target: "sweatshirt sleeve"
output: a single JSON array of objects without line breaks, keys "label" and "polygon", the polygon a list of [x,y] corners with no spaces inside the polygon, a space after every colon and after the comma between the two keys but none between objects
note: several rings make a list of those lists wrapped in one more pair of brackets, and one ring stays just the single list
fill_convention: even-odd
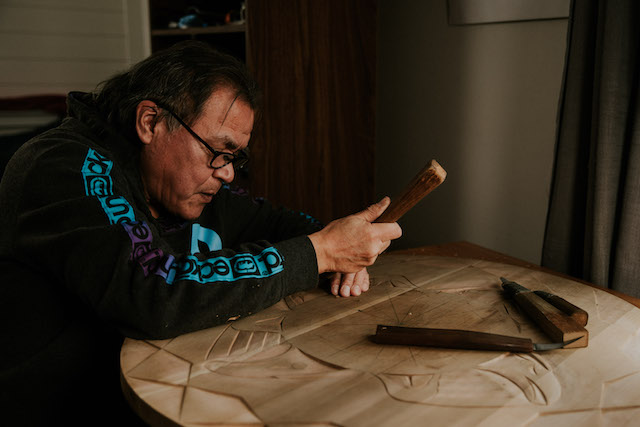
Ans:
[{"label": "sweatshirt sleeve", "polygon": [[319,228],[307,220],[290,222],[292,213],[279,213],[270,207],[260,206],[254,209],[237,210],[241,203],[228,193],[224,209],[217,209],[218,216],[234,215],[225,222],[233,225],[222,234],[232,236],[234,245],[222,247],[207,227],[198,225],[198,231],[209,244],[206,251],[198,247],[199,237],[191,238],[191,247],[177,254],[141,209],[135,208],[134,195],[108,155],[79,144],[51,144],[51,148],[34,157],[22,156],[12,167],[27,170],[19,179],[13,179],[13,213],[12,249],[15,258],[54,285],[61,285],[87,305],[102,319],[115,325],[124,335],[141,339],[162,339],[223,323],[233,317],[250,315],[275,303],[286,295],[315,287],[318,280],[317,262],[312,244],[305,233]]},{"label": "sweatshirt sleeve", "polygon": [[[231,190],[225,186],[216,196],[214,200],[203,212],[203,217],[212,216],[217,223],[216,227],[221,229],[231,246],[238,242],[243,242],[259,240],[267,240],[273,242],[278,242],[302,235],[309,235],[321,229],[322,225],[319,221],[307,214],[282,207],[276,207],[266,200],[261,198],[252,198],[243,190]],[[231,217],[234,221],[228,221]]]}]

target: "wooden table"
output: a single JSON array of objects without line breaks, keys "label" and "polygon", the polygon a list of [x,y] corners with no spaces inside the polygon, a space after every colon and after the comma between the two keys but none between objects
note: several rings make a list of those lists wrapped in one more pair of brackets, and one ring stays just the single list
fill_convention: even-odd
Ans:
[{"label": "wooden table", "polygon": [[[220,326],[162,341],[126,340],[121,352],[122,385],[129,402],[143,419],[153,425],[300,425],[391,426],[418,425],[507,426],[632,425],[640,419],[640,308],[640,302],[632,298],[626,301],[606,291],[471,244],[463,242],[384,254],[371,269],[372,285],[370,291],[357,298],[336,298],[321,290],[295,294],[256,315]],[[530,288],[551,291],[588,311],[589,347],[528,353],[457,350],[374,344],[370,339],[378,324],[463,329],[533,338],[534,342],[548,342],[548,338],[503,295],[500,288],[500,275]]]}]

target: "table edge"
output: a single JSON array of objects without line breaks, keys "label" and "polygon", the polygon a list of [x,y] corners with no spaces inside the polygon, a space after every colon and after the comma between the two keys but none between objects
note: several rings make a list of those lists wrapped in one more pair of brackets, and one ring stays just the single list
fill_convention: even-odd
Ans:
[{"label": "table edge", "polygon": [[539,265],[498,252],[467,241],[459,241],[442,244],[431,245],[413,248],[394,250],[387,253],[392,254],[402,254],[425,255],[467,258],[478,259],[520,266],[565,278],[606,292],[626,301],[636,307],[640,308],[640,299],[609,288],[603,287],[572,276],[543,267]]}]

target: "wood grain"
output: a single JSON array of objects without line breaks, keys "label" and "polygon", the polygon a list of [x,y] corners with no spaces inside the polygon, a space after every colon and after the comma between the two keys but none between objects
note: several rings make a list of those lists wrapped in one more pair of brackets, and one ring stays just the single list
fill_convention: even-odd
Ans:
[{"label": "wood grain", "polygon": [[628,302],[639,308],[640,308],[640,298],[636,298],[618,291],[608,288],[562,273],[558,272],[531,262],[526,261],[467,241],[460,241],[456,242],[451,242],[395,251],[394,253],[401,254],[442,256],[478,259],[520,266],[529,269],[540,271],[568,279],[609,293]]},{"label": "wood grain", "polygon": [[526,291],[517,293],[514,298],[517,303],[545,332],[554,342],[572,342],[565,345],[565,348],[586,347],[588,344],[588,331],[567,315],[531,291]]},{"label": "wood grain", "polygon": [[531,339],[464,330],[448,329],[418,328],[403,327],[384,325],[378,325],[376,333],[371,339],[378,344],[390,344],[416,346],[417,345],[431,347],[499,351],[524,352],[531,352],[535,349]]},{"label": "wood grain", "polygon": [[396,222],[407,212],[445,180],[447,173],[435,160],[431,160],[408,184],[399,195],[399,196],[393,199],[390,205],[385,211],[375,222],[382,223]]},{"label": "wood grain", "polygon": [[583,327],[587,325],[588,321],[588,313],[584,310],[557,296],[543,291],[534,291],[534,293],[557,308],[574,320],[577,324]]},{"label": "wood grain", "polygon": [[[357,298],[337,298],[319,289],[289,296],[275,305],[248,318],[163,341],[126,340],[121,353],[123,385],[139,414],[153,424],[206,425],[214,424],[384,426],[423,425],[426,420],[435,425],[475,426],[480,425],[541,427],[551,425],[634,425],[640,411],[640,310],[613,295],[566,278],[515,265],[464,258],[391,253],[381,255],[370,269],[371,289]],[[589,347],[529,353],[451,349],[401,345],[378,345],[369,339],[379,325],[415,328],[451,329],[517,337],[543,344],[550,339],[512,300],[505,298],[498,278],[508,276],[530,290],[551,292],[589,312]]]},{"label": "wood grain", "polygon": [[328,0],[322,1],[250,0],[247,5],[248,64],[264,91],[263,114],[253,133],[251,144],[251,192],[256,196],[265,197],[275,204],[303,211],[324,223],[360,211],[374,201],[375,151],[377,2],[373,0]]}]

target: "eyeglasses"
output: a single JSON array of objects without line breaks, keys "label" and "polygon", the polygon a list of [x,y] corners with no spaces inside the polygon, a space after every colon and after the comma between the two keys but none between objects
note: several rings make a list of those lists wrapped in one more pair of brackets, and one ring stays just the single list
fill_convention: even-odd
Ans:
[{"label": "eyeglasses", "polygon": [[158,103],[155,103],[161,108],[167,111],[196,139],[204,145],[213,155],[209,165],[212,169],[219,169],[224,167],[231,163],[236,171],[245,166],[249,159],[247,152],[245,150],[241,150],[236,153],[228,153],[215,150],[190,128],[181,118],[170,109]]}]

